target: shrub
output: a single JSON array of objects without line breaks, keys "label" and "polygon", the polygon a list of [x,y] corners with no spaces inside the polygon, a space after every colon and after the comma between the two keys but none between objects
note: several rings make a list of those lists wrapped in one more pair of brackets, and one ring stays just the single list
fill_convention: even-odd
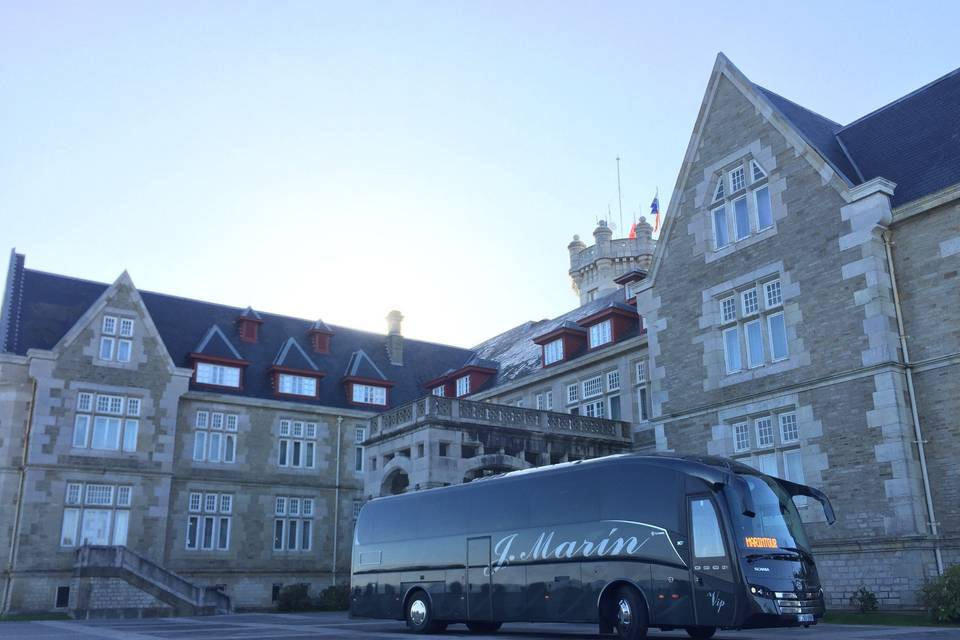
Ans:
[{"label": "shrub", "polygon": [[309,596],[308,590],[308,586],[303,584],[296,584],[283,587],[281,590],[277,600],[277,609],[284,612],[305,611],[312,609],[312,602]]},{"label": "shrub", "polygon": [[335,585],[324,589],[315,601],[316,608],[322,611],[343,611],[349,609],[349,599],[350,589],[348,585]]},{"label": "shrub", "polygon": [[849,601],[851,606],[855,608],[861,613],[875,612],[878,608],[878,600],[875,594],[862,584],[859,589],[850,597]]},{"label": "shrub", "polygon": [[921,589],[921,601],[936,622],[960,622],[960,564],[948,568],[943,575],[925,584]]}]

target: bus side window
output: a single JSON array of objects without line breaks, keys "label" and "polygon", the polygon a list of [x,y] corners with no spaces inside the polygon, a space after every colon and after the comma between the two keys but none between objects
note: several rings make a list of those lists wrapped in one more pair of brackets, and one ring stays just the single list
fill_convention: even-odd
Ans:
[{"label": "bus side window", "polygon": [[694,499],[690,501],[694,557],[709,558],[725,556],[724,545],[716,511],[710,499]]}]

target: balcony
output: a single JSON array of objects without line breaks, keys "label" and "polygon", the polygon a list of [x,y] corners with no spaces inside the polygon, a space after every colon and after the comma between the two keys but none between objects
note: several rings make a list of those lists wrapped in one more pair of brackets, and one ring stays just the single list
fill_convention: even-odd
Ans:
[{"label": "balcony", "polygon": [[446,423],[458,426],[484,426],[603,440],[614,440],[628,445],[631,441],[629,424],[625,422],[570,414],[474,401],[463,399],[426,396],[414,402],[376,416],[370,419],[368,443],[410,430],[424,424]]}]

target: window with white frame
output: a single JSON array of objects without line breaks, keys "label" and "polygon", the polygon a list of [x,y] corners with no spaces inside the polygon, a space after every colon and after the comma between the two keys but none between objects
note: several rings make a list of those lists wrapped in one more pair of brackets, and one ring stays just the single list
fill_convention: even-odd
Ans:
[{"label": "window with white frame", "polygon": [[537,410],[541,410],[545,409],[544,393],[540,392],[535,395],[535,406]]},{"label": "window with white frame", "polygon": [[[743,370],[745,362],[747,368],[755,368],[789,357],[785,318],[782,308],[783,298],[780,278],[752,283],[742,288],[734,295],[725,295],[719,299],[721,334],[726,372],[730,374]],[[739,309],[735,302],[739,295]]]},{"label": "window with white frame", "polygon": [[441,397],[445,397],[445,385],[440,385],[433,388],[432,393],[433,396]]},{"label": "window with white frame", "polygon": [[317,379],[314,377],[280,373],[278,382],[279,392],[285,394],[301,396],[314,397],[317,395]]},{"label": "window with white frame", "polygon": [[218,463],[234,463],[236,459],[236,453],[238,422],[238,415],[202,410],[195,413],[195,429],[193,455],[193,460]]},{"label": "window with white frame", "polygon": [[196,551],[224,551],[229,549],[230,535],[232,524],[232,510],[233,498],[232,494],[196,492],[189,493],[186,541],[186,549]]},{"label": "window with white frame", "polygon": [[576,383],[567,386],[566,390],[567,392],[567,404],[573,404],[579,402],[579,385]]},{"label": "window with white frame", "polygon": [[602,418],[605,416],[604,407],[605,403],[603,399],[599,399],[591,402],[584,403],[581,407],[581,415],[592,417]]},{"label": "window with white frame", "polygon": [[590,326],[588,332],[590,348],[594,348],[608,343],[612,341],[612,321],[608,319]]},{"label": "window with white frame", "polygon": [[547,365],[557,362],[563,359],[564,354],[563,347],[563,339],[556,339],[544,345],[544,364]]},{"label": "window with white frame", "polygon": [[355,471],[362,472],[363,470],[364,450],[363,443],[366,439],[366,427],[355,427]]},{"label": "window with white frame", "polygon": [[757,448],[763,448],[773,447],[774,443],[774,432],[772,424],[772,418],[768,416],[766,417],[758,418],[754,421],[755,425]]},{"label": "window with white frame", "polygon": [[749,423],[745,422],[733,424],[734,442],[734,451],[739,452],[750,450],[750,444]]},{"label": "window with white frame", "polygon": [[790,443],[794,443],[799,441],[799,431],[796,417],[796,413],[783,413],[778,416],[780,428],[781,442],[785,444]]},{"label": "window with white frame", "polygon": [[141,398],[80,392],[77,397],[72,444],[73,448],[84,448],[98,450],[132,452],[136,451],[139,431],[139,419],[141,408]]},{"label": "window with white frame", "polygon": [[126,545],[128,535],[130,511],[132,503],[132,487],[125,485],[73,482],[67,482],[60,542],[61,547],[74,547],[86,544],[97,545]]},{"label": "window with white frame", "polygon": [[98,356],[100,360],[126,363],[131,361],[132,349],[132,343],[130,339],[133,335],[134,321],[128,318],[118,318],[114,316],[105,315],[102,320],[101,333]]},{"label": "window with white frame", "polygon": [[315,453],[317,433],[317,423],[285,419],[280,421],[279,429],[278,466],[283,467],[312,469],[315,465]]},{"label": "window with white frame", "polygon": [[637,362],[635,366],[635,375],[637,384],[643,384],[647,382],[648,378],[648,361],[644,359]]},{"label": "window with white frame", "polygon": [[603,394],[603,385],[602,376],[598,375],[582,381],[582,394],[583,398],[590,398]]},{"label": "window with white frame", "polygon": [[310,551],[312,547],[312,537],[314,510],[314,500],[310,498],[287,496],[276,496],[275,501],[275,510],[273,546],[273,551],[301,552]]},{"label": "window with white frame", "polygon": [[[742,164],[719,176],[710,210],[710,214],[714,235],[714,248],[720,249],[749,237],[773,226],[773,217],[769,190],[766,173],[756,160],[750,159],[750,184],[748,188],[745,165]],[[730,192],[725,192],[725,178]]]},{"label": "window with white frame", "polygon": [[457,378],[456,383],[456,396],[459,397],[466,395],[470,392],[470,379],[469,375]]},{"label": "window with white frame", "polygon": [[241,369],[237,367],[201,362],[196,363],[195,379],[196,383],[235,388],[240,388],[240,375]]},{"label": "window with white frame", "polygon": [[386,395],[386,388],[372,385],[352,383],[352,399],[354,403],[385,406],[387,404]]},{"label": "window with white frame", "polygon": [[608,392],[620,391],[620,375],[619,370],[615,370],[607,373],[607,388]]}]

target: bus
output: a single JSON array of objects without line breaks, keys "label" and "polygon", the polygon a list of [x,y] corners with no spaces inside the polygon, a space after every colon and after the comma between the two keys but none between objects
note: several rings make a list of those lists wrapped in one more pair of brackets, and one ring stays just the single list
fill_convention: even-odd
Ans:
[{"label": "bus", "polygon": [[597,623],[601,633],[614,633],[626,640],[645,637],[648,628],[683,629],[693,638],[711,638],[717,630],[812,625],[824,615],[824,599],[815,562],[794,501],[798,495],[818,501],[828,524],[835,520],[830,500],[816,489],[767,475],[749,466],[725,458],[622,454],[490,476],[465,484],[374,499],[364,505],[355,524],[351,579],[351,616],[403,620],[415,632],[438,633],[451,624],[464,623],[472,632],[493,633],[505,622],[548,622]]}]

